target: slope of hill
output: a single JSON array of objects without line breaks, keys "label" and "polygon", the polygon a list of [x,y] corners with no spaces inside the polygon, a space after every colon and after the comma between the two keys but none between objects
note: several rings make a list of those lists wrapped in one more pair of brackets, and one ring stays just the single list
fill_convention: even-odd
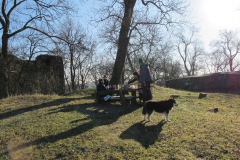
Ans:
[{"label": "slope of hill", "polygon": [[122,106],[118,103],[96,104],[90,94],[86,93],[65,96],[49,95],[26,95],[11,97],[0,100],[0,159],[104,159],[238,159],[240,155],[240,95],[213,93],[208,93],[206,98],[198,99],[198,93],[153,86],[153,93],[154,99],[167,99],[173,94],[181,95],[176,100],[179,105],[169,115],[170,122],[164,122],[161,114],[154,113],[151,122],[143,121],[143,117],[141,117],[141,107],[132,105]]}]

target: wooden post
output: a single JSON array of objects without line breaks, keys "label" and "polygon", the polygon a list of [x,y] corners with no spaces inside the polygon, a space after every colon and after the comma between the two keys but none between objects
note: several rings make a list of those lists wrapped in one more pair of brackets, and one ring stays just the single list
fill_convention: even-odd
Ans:
[{"label": "wooden post", "polygon": [[119,89],[119,93],[122,105],[126,104],[125,103],[125,95],[123,93],[123,89],[121,89],[123,88]]},{"label": "wooden post", "polygon": [[133,103],[131,104],[136,104],[136,89],[132,89],[131,91],[131,95],[134,96],[131,101]]},{"label": "wooden post", "polygon": [[202,92],[199,94],[199,99],[206,97],[207,94]]}]

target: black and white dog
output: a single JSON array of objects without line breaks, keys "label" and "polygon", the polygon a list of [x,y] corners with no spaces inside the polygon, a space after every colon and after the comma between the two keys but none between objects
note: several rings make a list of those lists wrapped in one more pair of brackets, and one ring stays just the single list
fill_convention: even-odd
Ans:
[{"label": "black and white dog", "polygon": [[152,120],[151,119],[151,116],[153,112],[154,111],[159,113],[163,113],[165,116],[165,121],[171,121],[168,119],[168,115],[170,111],[171,111],[174,106],[178,106],[178,105],[174,99],[170,99],[166,100],[160,101],[155,101],[151,100],[146,102],[144,106],[142,112],[143,117],[144,115],[144,120],[146,120],[146,115],[148,115],[148,121]]}]

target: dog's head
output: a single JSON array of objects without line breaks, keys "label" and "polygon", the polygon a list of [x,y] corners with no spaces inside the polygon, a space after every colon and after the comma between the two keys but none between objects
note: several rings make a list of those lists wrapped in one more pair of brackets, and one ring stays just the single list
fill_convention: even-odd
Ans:
[{"label": "dog's head", "polygon": [[173,104],[173,107],[175,107],[179,105],[177,104],[175,99],[171,98],[172,99],[167,100]]}]

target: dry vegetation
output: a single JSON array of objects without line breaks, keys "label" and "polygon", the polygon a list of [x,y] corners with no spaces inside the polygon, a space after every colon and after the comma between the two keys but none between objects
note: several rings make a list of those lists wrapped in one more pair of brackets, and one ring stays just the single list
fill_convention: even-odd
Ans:
[{"label": "dry vegetation", "polygon": [[[198,93],[171,89],[154,86],[154,99],[166,99],[173,94],[178,94],[181,96],[176,99],[179,105],[169,115],[170,122],[164,122],[161,114],[154,113],[151,122],[145,122],[141,116],[141,107],[132,105],[122,106],[118,103],[112,104],[96,104],[90,93],[79,94],[64,96],[50,95],[28,95],[11,97],[0,100],[0,159],[11,159],[15,160],[26,159],[111,159],[198,159],[238,159],[240,155],[240,95],[213,93],[208,93],[206,98],[198,99]],[[213,108],[218,108],[218,112],[213,112]]]}]

